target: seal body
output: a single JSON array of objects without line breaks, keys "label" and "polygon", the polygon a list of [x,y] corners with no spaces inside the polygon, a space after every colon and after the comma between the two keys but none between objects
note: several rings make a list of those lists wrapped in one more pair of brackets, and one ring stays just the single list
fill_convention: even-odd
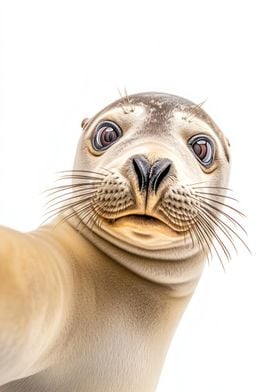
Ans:
[{"label": "seal body", "polygon": [[0,263],[0,299],[0,391],[67,391],[130,392],[155,391],[163,362],[176,327],[194,291],[203,269],[206,257],[217,229],[214,223],[221,212],[214,200],[222,201],[229,174],[229,153],[226,138],[199,105],[175,96],[157,93],[144,93],[130,96],[113,103],[91,119],[83,120],[83,130],[78,147],[73,170],[62,174],[62,184],[51,190],[49,215],[58,215],[47,224],[30,233],[21,233],[1,227]]}]

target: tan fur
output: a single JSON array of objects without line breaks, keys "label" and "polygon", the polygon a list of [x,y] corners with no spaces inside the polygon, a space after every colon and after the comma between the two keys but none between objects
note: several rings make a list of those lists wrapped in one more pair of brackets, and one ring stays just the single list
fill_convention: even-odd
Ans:
[{"label": "tan fur", "polygon": [[[189,236],[173,230],[177,223],[164,215],[164,209],[173,201],[169,193],[165,194],[161,210],[156,206],[163,194],[151,195],[145,207],[136,186],[135,179],[128,163],[133,154],[146,154],[151,163],[162,157],[171,159],[174,164],[173,178],[166,179],[166,188],[183,189],[181,184],[208,181],[212,185],[226,186],[229,172],[228,154],[222,134],[197,113],[190,124],[186,119],[193,106],[191,102],[169,95],[151,93],[130,96],[129,103],[131,110],[124,110],[127,101],[120,100],[106,108],[92,119],[83,122],[84,129],[78,148],[74,169],[101,171],[105,166],[112,174],[103,177],[101,187],[113,190],[115,185],[118,195],[124,189],[123,200],[127,200],[127,210],[114,222],[104,221],[101,227],[97,224],[89,226],[77,212],[61,222],[61,218],[69,216],[69,211],[62,210],[56,219],[32,232],[24,234],[5,228],[0,228],[0,360],[0,391],[45,392],[55,391],[66,392],[150,392],[155,391],[162,365],[172,337],[182,314],[194,291],[203,269],[206,254],[197,244],[192,244]],[[208,133],[215,139],[217,147],[217,160],[210,171],[203,170],[182,141],[182,134],[188,132]],[[102,154],[94,153],[89,144],[89,138],[95,126],[102,119],[117,121],[125,133],[118,146],[118,142]],[[125,217],[128,210],[131,214],[151,213],[167,223],[138,223]],[[191,202],[196,196],[192,189],[187,190],[182,201],[178,195],[178,203],[188,200],[188,215],[196,217],[196,207],[191,207]],[[106,212],[114,218],[113,199],[108,201],[112,212],[102,209],[105,218]]]}]

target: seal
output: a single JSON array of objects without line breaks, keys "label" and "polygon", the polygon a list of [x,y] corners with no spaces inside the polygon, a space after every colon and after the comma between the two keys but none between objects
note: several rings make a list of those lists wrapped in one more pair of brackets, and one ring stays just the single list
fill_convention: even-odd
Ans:
[{"label": "seal", "polygon": [[200,106],[178,96],[159,93],[142,93],[124,97],[113,103],[93,117],[82,121],[82,132],[78,146],[73,170],[62,172],[57,185],[49,190],[47,221],[33,232],[22,233],[1,226],[0,261],[0,391],[10,392],[67,391],[130,392],[155,391],[165,356],[177,325],[196,287],[208,255],[214,251],[220,259],[231,256],[225,238],[232,244],[235,232],[231,226],[238,224],[233,215],[234,208],[225,203],[230,167],[230,157],[228,141],[214,122]]}]

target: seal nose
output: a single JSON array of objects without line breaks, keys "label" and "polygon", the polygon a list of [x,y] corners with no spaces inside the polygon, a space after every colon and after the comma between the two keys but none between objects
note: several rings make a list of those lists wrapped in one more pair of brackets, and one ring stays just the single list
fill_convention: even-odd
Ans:
[{"label": "seal nose", "polygon": [[142,155],[135,155],[132,160],[135,172],[138,178],[139,190],[141,192],[145,189],[146,189],[148,184],[149,178],[150,164],[148,160]]},{"label": "seal nose", "polygon": [[171,160],[166,158],[158,160],[151,166],[148,160],[145,156],[141,155],[135,155],[132,160],[135,172],[137,176],[138,180],[139,188],[140,192],[144,191],[148,187],[148,183],[150,186],[152,191],[156,193],[160,185],[169,172],[172,164]]},{"label": "seal nose", "polygon": [[170,160],[166,158],[159,160],[155,162],[151,168],[150,173],[150,184],[152,191],[157,192],[158,189],[160,185],[164,179],[168,174],[172,165],[172,164],[171,160]]}]

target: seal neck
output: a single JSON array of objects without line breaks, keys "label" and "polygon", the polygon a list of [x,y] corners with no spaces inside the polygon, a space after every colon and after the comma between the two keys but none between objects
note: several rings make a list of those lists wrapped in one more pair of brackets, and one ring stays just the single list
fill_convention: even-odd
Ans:
[{"label": "seal neck", "polygon": [[105,254],[108,258],[129,270],[132,273],[141,278],[160,286],[170,289],[173,297],[188,296],[192,294],[200,277],[203,270],[205,254],[199,249],[195,248],[191,249],[180,246],[168,249],[160,250],[146,250],[135,247],[113,238],[103,230],[97,233],[90,230],[73,216],[69,221],[63,223],[71,227],[75,232],[80,234],[90,245]]}]

